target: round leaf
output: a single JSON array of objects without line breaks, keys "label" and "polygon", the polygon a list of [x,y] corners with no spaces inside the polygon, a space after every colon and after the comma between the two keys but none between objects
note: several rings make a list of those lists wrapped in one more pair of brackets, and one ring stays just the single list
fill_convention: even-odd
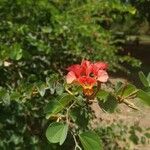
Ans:
[{"label": "round leaf", "polygon": [[100,137],[95,133],[90,131],[91,132],[85,132],[79,135],[79,138],[84,149],[85,150],[103,150],[103,149]]},{"label": "round leaf", "polygon": [[59,143],[61,145],[63,144],[67,136],[68,129],[68,125],[66,124],[61,123],[57,122],[53,122],[55,123],[50,124],[46,131],[46,136],[49,141],[49,142],[54,143]]}]

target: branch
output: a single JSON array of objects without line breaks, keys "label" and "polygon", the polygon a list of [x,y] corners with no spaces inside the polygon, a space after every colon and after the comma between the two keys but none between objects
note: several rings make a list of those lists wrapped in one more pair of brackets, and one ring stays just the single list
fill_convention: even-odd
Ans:
[{"label": "branch", "polygon": [[129,107],[135,110],[139,110],[139,108],[137,107],[132,103],[125,99],[124,101],[121,101]]},{"label": "branch", "polygon": [[69,117],[69,112],[72,107],[73,107],[76,102],[76,100],[74,100],[74,102],[67,108],[66,117],[66,121],[68,125],[70,124]]},{"label": "branch", "polygon": [[66,86],[65,89],[70,95],[74,95]]},{"label": "branch", "polygon": [[135,95],[139,90],[138,89],[136,90],[127,96],[120,99],[121,100],[123,101],[125,99],[129,99],[133,97],[135,97]]},{"label": "branch", "polygon": [[71,132],[72,135],[75,143],[75,147],[74,150],[82,150],[82,149],[79,145],[74,134]]}]

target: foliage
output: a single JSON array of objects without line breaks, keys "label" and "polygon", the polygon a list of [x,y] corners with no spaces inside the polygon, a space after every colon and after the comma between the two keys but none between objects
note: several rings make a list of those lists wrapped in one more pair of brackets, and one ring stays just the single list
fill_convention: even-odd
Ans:
[{"label": "foliage", "polygon": [[[119,35],[122,36],[123,34],[125,39],[125,35],[140,35],[144,34],[145,35],[149,35],[150,33],[150,14],[149,9],[150,1],[148,0],[120,0],[127,5],[130,5],[136,9],[135,14],[131,16],[132,15],[127,15],[123,16],[120,19],[120,23],[122,23],[121,21],[124,20],[124,24],[113,24],[115,25],[111,28],[118,33],[118,37]],[[125,43],[125,41],[123,39],[119,41]]]},{"label": "foliage", "polygon": [[9,61],[18,66],[18,70],[22,66],[26,66],[26,70],[31,63],[41,69],[50,66],[56,70],[59,69],[55,66],[59,66],[60,70],[68,63],[72,61],[77,61],[83,58],[91,59],[96,60],[104,60],[109,62],[111,70],[115,71],[117,68],[119,69],[123,68],[120,63],[126,62],[134,66],[138,66],[139,62],[130,56],[126,57],[119,55],[119,49],[116,44],[117,42],[114,38],[114,32],[111,32],[111,26],[118,23],[123,22],[122,16],[130,15],[134,15],[136,10],[131,6],[126,4],[122,5],[120,1],[116,0],[106,1],[101,1],[97,0],[93,2],[94,1],[71,1],[67,2],[66,0],[60,1],[53,1],[43,0],[35,1],[25,0],[27,1],[19,0],[2,0],[0,8],[2,21],[0,25],[0,35],[2,38],[0,45],[1,52],[0,54],[1,62],[1,66],[5,61]]},{"label": "foliage", "polygon": [[138,94],[139,98],[143,100],[144,102],[145,103],[150,106],[150,99],[149,101],[150,97],[150,72],[147,76],[147,77],[142,73],[144,72],[139,72],[139,77],[141,81],[144,86],[143,90],[139,90]]},{"label": "foliage", "polygon": [[133,0],[129,0],[129,2],[139,10],[138,13],[139,19],[142,20],[140,19],[145,19],[145,17],[148,21],[149,23],[150,21],[150,14],[149,9],[150,1],[148,0],[137,0],[136,2]]},{"label": "foliage", "polygon": [[[63,141],[70,136],[73,140],[73,147],[76,136],[69,132],[66,138],[65,134],[67,130],[63,119],[67,119],[72,118],[77,124],[77,130],[83,144],[83,141],[87,141],[87,137],[83,139],[83,133],[79,133],[79,128],[82,126],[86,131],[90,117],[88,108],[84,102],[85,98],[81,93],[82,93],[79,87],[70,87],[75,93],[75,95],[71,95],[66,92],[65,85],[63,78],[64,68],[73,62],[77,62],[84,58],[88,58],[94,60],[106,60],[110,65],[110,70],[115,71],[118,69],[124,69],[122,63],[126,62],[134,66],[138,65],[139,61],[129,56],[123,56],[119,54],[120,49],[112,31],[113,25],[124,21],[120,18],[127,15],[131,16],[135,14],[135,9],[129,5],[124,4],[117,0],[103,1],[89,1],[91,0],[84,1],[48,0],[25,0],[0,0],[0,18],[1,16],[0,28],[0,83],[0,149],[37,149],[40,147],[47,149],[56,149],[58,145],[52,145],[46,142],[45,131],[47,127],[49,132],[56,121],[63,121],[58,127],[62,127],[65,131],[59,134],[52,140],[48,133],[46,134],[50,142],[58,143],[69,146]],[[79,107],[71,108],[71,112],[65,109],[70,107],[75,100]],[[98,141],[97,135],[93,131],[88,134],[95,135],[95,139]],[[78,138],[75,144],[79,148],[78,142]],[[115,96],[110,93],[107,93],[113,97]],[[67,111],[67,117],[64,115]],[[45,113],[47,119],[45,119]]]}]

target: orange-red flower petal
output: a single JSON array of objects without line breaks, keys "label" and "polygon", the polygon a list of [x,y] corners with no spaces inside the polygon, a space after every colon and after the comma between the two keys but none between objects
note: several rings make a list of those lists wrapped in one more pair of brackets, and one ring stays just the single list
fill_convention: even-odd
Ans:
[{"label": "orange-red flower petal", "polygon": [[86,77],[86,76],[78,78],[79,85],[80,83],[82,86],[83,87],[93,87],[96,82],[96,79],[95,79],[91,77]]},{"label": "orange-red flower petal", "polygon": [[103,62],[97,62],[93,64],[100,70],[104,70],[108,69],[108,64]]},{"label": "orange-red flower petal", "polygon": [[76,64],[74,65],[73,65],[67,68],[68,71],[73,71],[77,78],[78,77],[81,75],[81,74],[83,70],[82,71],[81,65],[77,64]]}]

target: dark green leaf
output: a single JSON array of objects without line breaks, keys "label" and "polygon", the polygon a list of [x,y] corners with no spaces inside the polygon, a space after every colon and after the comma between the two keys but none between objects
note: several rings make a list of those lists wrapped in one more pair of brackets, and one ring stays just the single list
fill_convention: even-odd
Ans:
[{"label": "dark green leaf", "polygon": [[137,135],[135,133],[131,133],[130,137],[129,137],[131,141],[135,144],[138,144],[139,139]]},{"label": "dark green leaf", "polygon": [[46,136],[49,141],[49,142],[54,143],[59,143],[61,145],[63,144],[67,136],[68,129],[68,125],[66,124],[64,124],[59,122],[55,122],[51,124],[50,124],[46,131]]},{"label": "dark green leaf", "polygon": [[73,121],[81,128],[87,128],[87,127],[89,120],[89,116],[87,110],[82,108],[83,107],[77,107],[73,108],[70,112],[70,115]]},{"label": "dark green leaf", "polygon": [[102,143],[100,137],[95,133],[91,131],[87,132],[85,132],[79,135],[79,138],[84,149],[85,150],[103,150]]},{"label": "dark green leaf", "polygon": [[145,136],[148,138],[150,138],[150,133],[145,133]]},{"label": "dark green leaf", "polygon": [[115,86],[115,92],[118,93],[116,92],[120,91],[121,87],[122,89],[123,83],[121,82],[117,82],[117,84]]},{"label": "dark green leaf", "polygon": [[[106,111],[110,112],[110,113],[114,112],[116,108],[118,103],[115,97],[111,95],[110,94],[107,98],[107,100],[103,102],[104,101],[99,101],[99,103],[100,107],[104,109]],[[98,100],[99,100],[99,99],[98,98]]]},{"label": "dark green leaf", "polygon": [[65,108],[74,98],[74,96],[67,94],[62,95],[64,96],[59,96],[59,97],[53,100],[50,100],[50,101],[46,107],[45,106],[44,112],[49,114],[50,115],[56,114]]}]

